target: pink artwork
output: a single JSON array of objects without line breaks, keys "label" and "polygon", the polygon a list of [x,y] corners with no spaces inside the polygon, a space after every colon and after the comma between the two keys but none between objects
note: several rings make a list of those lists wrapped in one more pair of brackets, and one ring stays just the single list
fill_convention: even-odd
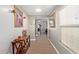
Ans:
[{"label": "pink artwork", "polygon": [[19,9],[15,7],[15,27],[23,27],[23,14]]}]

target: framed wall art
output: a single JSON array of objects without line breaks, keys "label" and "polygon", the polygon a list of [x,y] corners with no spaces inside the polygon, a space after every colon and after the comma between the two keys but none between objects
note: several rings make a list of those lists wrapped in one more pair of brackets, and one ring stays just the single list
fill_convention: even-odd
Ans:
[{"label": "framed wall art", "polygon": [[23,27],[23,12],[20,10],[15,6],[14,7],[14,12],[15,10],[14,15],[14,26],[17,27]]},{"label": "framed wall art", "polygon": [[50,18],[49,22],[50,28],[54,28],[55,26],[55,13],[53,13],[53,14]]}]

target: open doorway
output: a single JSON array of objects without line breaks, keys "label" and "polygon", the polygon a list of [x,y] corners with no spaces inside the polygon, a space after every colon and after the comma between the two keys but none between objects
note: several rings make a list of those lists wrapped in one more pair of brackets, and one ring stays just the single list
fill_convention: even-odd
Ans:
[{"label": "open doorway", "polygon": [[39,20],[35,20],[35,36],[48,35],[48,29],[47,20],[37,19]]}]

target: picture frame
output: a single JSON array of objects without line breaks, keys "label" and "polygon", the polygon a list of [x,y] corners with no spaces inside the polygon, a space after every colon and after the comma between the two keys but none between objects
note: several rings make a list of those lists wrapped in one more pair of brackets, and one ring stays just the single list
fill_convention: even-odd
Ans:
[{"label": "picture frame", "polygon": [[49,22],[50,28],[54,28],[55,26],[55,11],[52,16],[50,18]]},{"label": "picture frame", "polygon": [[14,7],[14,27],[23,27],[23,12],[15,6]]}]

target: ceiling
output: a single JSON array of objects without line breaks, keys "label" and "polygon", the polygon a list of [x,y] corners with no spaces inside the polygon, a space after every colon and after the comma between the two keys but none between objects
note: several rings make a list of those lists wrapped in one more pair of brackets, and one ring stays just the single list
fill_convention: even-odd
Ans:
[{"label": "ceiling", "polygon": [[[29,15],[42,15],[47,16],[48,15],[54,10],[55,6],[56,5],[20,5],[20,6],[24,11],[26,13]],[[39,12],[39,13],[34,10],[37,9],[38,8],[42,9],[42,12]]]}]

